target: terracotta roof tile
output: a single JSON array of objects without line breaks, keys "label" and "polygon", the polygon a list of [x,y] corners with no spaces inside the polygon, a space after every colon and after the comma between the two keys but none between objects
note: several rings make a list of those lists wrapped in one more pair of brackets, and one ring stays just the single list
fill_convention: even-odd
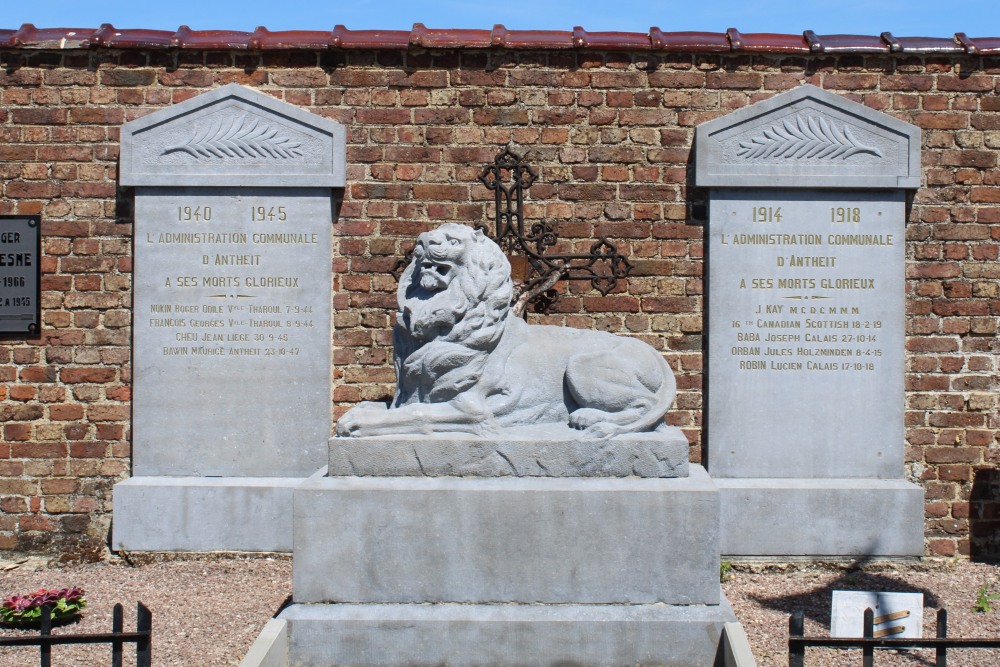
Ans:
[{"label": "terracotta roof tile", "polygon": [[964,53],[966,50],[960,42],[955,38],[901,37],[897,39],[903,53],[918,53],[922,52],[935,53]]},{"label": "terracotta roof tile", "polygon": [[411,33],[404,31],[362,30],[352,31],[341,25],[336,25],[328,43],[331,48],[350,49],[368,49],[373,48],[404,49],[408,48]]},{"label": "terracotta roof tile", "polygon": [[195,31],[183,24],[171,38],[171,45],[182,49],[201,49],[205,48],[218,49],[248,49],[250,40],[254,34],[249,32],[216,30]]},{"label": "terracotta roof tile", "polygon": [[994,55],[1000,53],[1000,37],[968,38],[965,33],[957,33],[956,37],[963,45],[969,53],[977,53],[987,55]]},{"label": "terracotta roof tile", "polygon": [[890,50],[889,45],[879,36],[849,35],[817,35],[812,31],[806,31],[804,35],[810,46],[810,50],[815,53],[884,53]]},{"label": "terracotta roof tile", "polygon": [[727,35],[734,51],[740,51],[774,53],[810,53],[809,44],[802,35],[795,35],[764,33],[743,34],[734,28],[727,29]]},{"label": "terracotta roof tile", "polygon": [[502,31],[503,39],[497,43],[497,46],[512,49],[529,49],[533,48],[548,49],[569,49],[574,48],[574,33],[567,31],[537,30],[508,30],[501,25],[497,25],[493,31],[499,34],[498,29]]},{"label": "terracotta roof tile", "polygon": [[249,49],[256,50],[305,49],[310,50],[328,48],[331,38],[331,33],[327,31],[270,31],[261,26],[256,28],[249,43]]},{"label": "terracotta roof tile", "polygon": [[92,28],[56,28],[38,29],[34,25],[26,23],[11,33],[5,45],[17,48],[29,45],[33,48],[46,49],[87,48],[90,44],[90,38],[96,31]]},{"label": "terracotta roof tile", "polygon": [[623,32],[588,32],[582,27],[576,26],[573,31],[573,46],[577,48],[604,50],[626,50],[631,51],[652,49],[652,44],[649,34]]},{"label": "terracotta roof tile", "polygon": [[339,24],[331,31],[272,31],[260,26],[252,32],[216,30],[197,31],[183,25],[175,31],[136,29],[119,30],[109,23],[95,28],[37,28],[29,23],[15,29],[0,29],[0,48],[27,49],[74,49],[89,48],[231,50],[332,49],[378,49],[401,50],[413,48],[444,49],[563,49],[692,52],[737,52],[787,54],[890,53],[917,54],[1000,54],[1000,37],[969,38],[964,32],[949,38],[897,37],[888,31],[877,35],[818,35],[810,29],[801,34],[743,33],[733,27],[723,33],[705,32],[667,32],[653,26],[647,33],[627,32],[590,32],[579,26],[570,31],[544,30],[510,30],[499,24],[491,29],[438,29],[417,22],[411,30],[350,30]]},{"label": "terracotta roof tile", "polygon": [[487,48],[493,45],[493,34],[490,30],[468,29],[430,29],[421,23],[415,23],[409,35],[409,45],[428,48]]},{"label": "terracotta roof tile", "polygon": [[175,32],[169,31],[147,30],[118,30],[109,24],[103,24],[94,36],[93,45],[108,48],[133,49],[144,49],[167,48],[172,47],[171,40]]},{"label": "terracotta roof tile", "polygon": [[669,51],[712,52],[726,52],[732,50],[727,33],[697,32],[664,32],[654,26],[649,32],[653,49]]}]

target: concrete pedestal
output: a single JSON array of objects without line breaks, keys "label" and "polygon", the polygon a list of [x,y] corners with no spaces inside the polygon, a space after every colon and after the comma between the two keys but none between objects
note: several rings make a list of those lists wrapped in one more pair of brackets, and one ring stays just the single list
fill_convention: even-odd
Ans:
[{"label": "concrete pedestal", "polygon": [[850,557],[854,556],[919,557],[924,553],[923,528],[924,492],[921,487],[903,480],[853,479],[739,478],[714,478],[721,497],[721,552],[726,557],[781,556]]},{"label": "concrete pedestal", "polygon": [[263,478],[228,477],[167,477],[152,476],[131,478],[114,485],[114,514],[112,545],[113,550],[172,552],[244,551],[249,552],[290,552],[292,548],[292,527],[293,489],[304,482],[306,478],[273,477]]},{"label": "concrete pedestal", "polygon": [[724,624],[734,620],[733,612],[724,598],[721,605],[668,606],[660,605],[471,605],[449,604],[419,605],[292,605],[278,617],[287,621],[289,667],[326,667],[330,665],[364,665],[394,667],[403,665],[492,666],[509,665],[549,667],[558,666],[656,665],[666,667],[710,667],[717,664]]},{"label": "concrete pedestal", "polygon": [[335,664],[368,665],[436,664],[459,665],[647,664],[707,667],[714,662],[724,624],[735,619],[719,588],[718,490],[703,468],[693,465],[688,478],[578,478],[340,477],[312,478],[295,490],[294,605],[281,614],[288,621],[289,665],[316,667]]}]

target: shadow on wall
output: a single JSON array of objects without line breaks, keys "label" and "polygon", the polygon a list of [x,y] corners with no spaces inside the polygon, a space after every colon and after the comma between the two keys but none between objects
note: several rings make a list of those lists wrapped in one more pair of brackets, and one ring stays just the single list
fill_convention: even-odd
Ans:
[{"label": "shadow on wall", "polygon": [[970,558],[976,562],[1000,562],[1000,469],[983,469],[975,471],[970,499],[969,517],[970,537]]}]

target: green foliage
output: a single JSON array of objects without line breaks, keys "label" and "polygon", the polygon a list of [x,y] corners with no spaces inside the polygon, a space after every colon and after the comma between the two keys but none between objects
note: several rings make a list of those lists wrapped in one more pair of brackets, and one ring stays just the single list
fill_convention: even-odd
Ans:
[{"label": "green foliage", "polygon": [[731,579],[732,575],[730,574],[732,567],[732,561],[722,561],[720,565],[719,575],[720,583],[723,583]]},{"label": "green foliage", "polygon": [[991,604],[992,601],[1000,600],[1000,593],[989,593],[989,583],[982,586],[977,592],[977,599],[973,607],[973,611],[979,613],[985,613],[993,611]]},{"label": "green foliage", "polygon": [[60,589],[43,589],[24,595],[13,595],[5,599],[0,606],[0,623],[20,627],[31,627],[40,625],[42,606],[48,604],[51,609],[51,617],[54,622],[70,619],[80,614],[87,604],[83,589],[76,587]]}]

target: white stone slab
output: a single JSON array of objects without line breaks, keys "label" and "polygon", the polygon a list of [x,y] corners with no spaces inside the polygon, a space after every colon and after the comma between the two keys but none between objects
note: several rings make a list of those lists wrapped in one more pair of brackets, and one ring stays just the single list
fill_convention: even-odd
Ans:
[{"label": "white stone slab", "polygon": [[874,637],[891,639],[922,638],[923,614],[923,594],[874,591],[840,591],[836,590],[832,592],[831,637],[860,638],[864,636],[864,611],[872,608]]},{"label": "white stone slab", "polygon": [[665,667],[701,667],[722,663],[720,643],[724,626],[736,620],[728,603],[722,595],[720,605],[464,605],[452,604],[414,605],[387,604],[375,605],[292,605],[278,616],[289,623],[289,665],[296,667],[326,667],[330,665],[384,666],[413,665],[447,665],[453,667],[492,665],[605,667],[609,665],[655,665]]},{"label": "white stone slab", "polygon": [[230,84],[125,124],[121,130],[120,183],[125,186],[248,186],[341,187],[345,185],[345,159],[346,131],[341,125],[237,84]]},{"label": "white stone slab", "polygon": [[695,179],[699,187],[745,187],[900,188],[917,188],[920,183],[920,128],[811,85],[802,86],[698,126],[696,130]]},{"label": "white stone slab", "polygon": [[787,556],[839,557],[849,556],[918,557],[924,555],[923,514],[924,492],[920,486],[903,480],[845,479],[738,479],[714,478],[720,492],[721,518],[721,552],[724,557]]},{"label": "white stone slab", "polygon": [[402,603],[436,602],[554,604],[718,604],[718,491],[702,467],[692,464],[689,477],[670,479],[562,478],[332,477],[311,480],[295,491],[294,597],[297,602]]},{"label": "white stone slab", "polygon": [[257,552],[290,552],[292,548],[293,489],[304,482],[305,478],[277,478],[133,477],[115,485],[113,498],[114,514],[112,549],[128,551],[181,552],[234,551]]},{"label": "white stone slab", "polygon": [[708,291],[707,466],[714,477],[899,478],[903,472],[904,284],[904,203],[902,191],[746,190],[712,190],[707,255],[709,264]]},{"label": "white stone slab", "polygon": [[749,641],[743,626],[738,622],[729,622],[724,625],[722,644],[722,667],[757,667],[756,661],[752,653]]},{"label": "white stone slab", "polygon": [[271,618],[266,624],[239,664],[239,667],[288,667],[288,621]]},{"label": "white stone slab", "polygon": [[305,476],[326,464],[331,402],[331,212],[329,191],[317,188],[138,188],[136,199],[135,252],[133,444],[133,475]]},{"label": "white stone slab", "polygon": [[507,430],[496,437],[474,437],[462,434],[445,434],[405,436],[335,437],[330,440],[330,476],[457,476],[490,477],[500,476],[567,477],[685,477],[688,473],[689,443],[678,428],[666,427],[662,431],[628,434],[602,439],[582,439],[579,431],[557,425],[540,427],[525,426]]}]

